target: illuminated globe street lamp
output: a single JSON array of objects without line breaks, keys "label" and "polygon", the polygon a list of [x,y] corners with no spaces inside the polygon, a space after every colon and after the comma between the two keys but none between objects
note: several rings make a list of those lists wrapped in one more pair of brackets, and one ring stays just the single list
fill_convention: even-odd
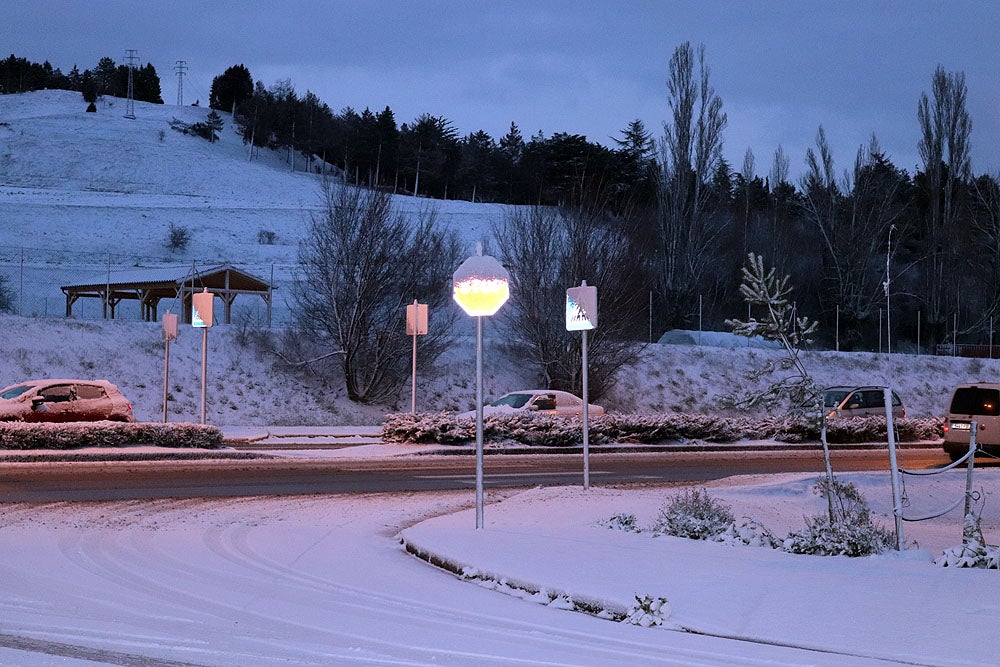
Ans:
[{"label": "illuminated globe street lamp", "polygon": [[483,403],[482,358],[482,317],[494,315],[509,298],[509,273],[495,258],[482,254],[482,244],[476,244],[476,255],[470,257],[461,264],[453,275],[453,298],[468,315],[475,317],[476,325],[476,528],[480,530],[483,526]]}]

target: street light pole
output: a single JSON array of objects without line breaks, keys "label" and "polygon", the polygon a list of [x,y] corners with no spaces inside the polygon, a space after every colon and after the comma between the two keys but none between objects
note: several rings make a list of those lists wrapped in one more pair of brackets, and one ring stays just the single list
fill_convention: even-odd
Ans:
[{"label": "street light pole", "polygon": [[888,354],[891,354],[891,336],[890,303],[890,270],[891,238],[892,232],[896,227],[894,224],[889,227],[886,257],[886,271],[885,280],[883,284],[886,300],[886,349]]},{"label": "street light pole", "polygon": [[482,255],[482,245],[477,243],[476,254],[463,262],[453,275],[453,298],[465,312],[476,319],[476,390],[475,394],[476,410],[476,529],[483,529],[483,440],[482,317],[494,315],[509,298],[509,273],[494,257]]}]

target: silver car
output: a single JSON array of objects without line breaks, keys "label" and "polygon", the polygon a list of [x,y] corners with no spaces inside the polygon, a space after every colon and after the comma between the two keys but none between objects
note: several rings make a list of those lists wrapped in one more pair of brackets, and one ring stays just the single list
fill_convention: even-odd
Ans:
[{"label": "silver car", "polygon": [[[533,390],[522,390],[508,393],[490,403],[483,408],[484,415],[521,412],[529,412],[569,416],[583,416],[583,400],[568,392],[556,390]],[[604,408],[594,404],[589,404],[587,413],[591,416],[599,416],[604,414]],[[462,418],[475,417],[475,410],[461,413],[457,416]]]}]

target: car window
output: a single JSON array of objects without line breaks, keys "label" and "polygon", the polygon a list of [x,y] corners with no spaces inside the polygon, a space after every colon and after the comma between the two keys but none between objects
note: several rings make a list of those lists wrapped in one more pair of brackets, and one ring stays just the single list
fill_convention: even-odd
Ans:
[{"label": "car window", "polygon": [[25,393],[33,388],[33,385],[27,384],[23,384],[14,386],[0,393],[0,398],[9,400],[17,397]]},{"label": "car window", "polygon": [[956,388],[949,412],[957,414],[992,416],[1000,416],[1000,393],[997,389],[976,387]]},{"label": "car window", "polygon": [[554,410],[556,407],[556,402],[554,398],[550,396],[540,396],[535,397],[534,404],[539,410]]},{"label": "car window", "polygon": [[47,388],[40,390],[38,395],[44,397],[45,402],[63,402],[73,400],[72,387],[69,385],[55,385]]},{"label": "car window", "polygon": [[884,394],[883,390],[866,390],[860,393],[862,393],[861,403],[863,408],[876,408],[884,406]]},{"label": "car window", "polygon": [[496,406],[508,406],[516,409],[522,407],[530,400],[531,396],[530,394],[515,393],[513,394],[508,394],[494,401],[489,405]]},{"label": "car window", "polygon": [[99,399],[106,398],[106,393],[103,387],[98,385],[78,384],[76,387],[76,395],[78,399]]},{"label": "car window", "polygon": [[842,402],[849,392],[848,390],[827,390],[824,394],[824,405],[830,408],[837,407]]}]

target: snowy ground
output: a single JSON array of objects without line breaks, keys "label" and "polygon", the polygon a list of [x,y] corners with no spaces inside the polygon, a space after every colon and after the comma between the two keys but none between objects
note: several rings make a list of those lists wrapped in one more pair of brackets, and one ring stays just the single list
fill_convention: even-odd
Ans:
[{"label": "snowy ground", "polygon": [[[956,516],[906,526],[908,552],[864,559],[828,558],[620,532],[599,525],[613,514],[627,512],[648,526],[675,488],[614,489],[594,484],[588,491],[576,486],[487,492],[484,530],[475,529],[472,491],[386,495],[274,497],[4,505],[0,520],[4,557],[0,570],[0,665],[84,664],[83,659],[107,664],[296,665],[363,664],[410,665],[657,665],[995,665],[993,644],[968,628],[989,628],[999,621],[994,571],[945,569],[932,565],[932,558],[961,540]],[[822,501],[811,492],[812,475],[791,475],[726,479],[708,486],[713,496],[731,505],[736,516],[752,516],[780,535],[803,526],[803,518],[823,512]],[[662,627],[645,628],[565,610],[568,598],[599,603],[607,609],[626,609],[638,595],[664,597],[670,609]],[[962,492],[964,475],[954,472],[907,488],[913,512],[945,504]],[[887,520],[891,496],[885,474],[843,475],[863,489],[876,512]],[[488,580],[467,582],[405,553],[399,537]],[[1000,473],[989,469],[976,477],[989,506],[996,504]],[[544,590],[544,595],[513,595],[515,585]],[[370,456],[373,448],[365,447],[335,456]],[[987,538],[997,539],[997,521],[986,524]]]}]

